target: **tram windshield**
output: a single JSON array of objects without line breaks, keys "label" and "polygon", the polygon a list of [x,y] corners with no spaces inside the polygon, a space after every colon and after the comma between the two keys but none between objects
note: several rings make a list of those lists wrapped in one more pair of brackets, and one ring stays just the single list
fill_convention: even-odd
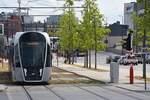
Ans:
[{"label": "tram windshield", "polygon": [[[46,47],[44,39],[41,38],[43,37],[40,37],[36,38],[38,37],[31,38],[27,37],[29,38],[22,38],[22,41],[20,43],[20,51],[22,63],[23,68],[24,67],[42,67],[44,66],[45,56],[45,47]],[[26,39],[28,40],[25,40]]]}]

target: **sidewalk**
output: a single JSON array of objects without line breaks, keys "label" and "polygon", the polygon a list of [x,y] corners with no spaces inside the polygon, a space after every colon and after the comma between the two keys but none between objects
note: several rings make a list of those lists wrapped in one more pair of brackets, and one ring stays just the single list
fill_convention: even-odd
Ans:
[{"label": "sidewalk", "polygon": [[[127,69],[121,69],[120,67],[119,72],[119,82],[118,84],[114,84],[110,83],[110,69],[107,67],[102,67],[104,66],[99,67],[103,70],[107,70],[105,71],[97,71],[88,69],[74,65],[64,64],[63,62],[63,58],[62,58],[60,59],[59,60],[59,65],[58,67],[62,69],[70,72],[75,73],[79,75],[83,76],[96,80],[101,81],[109,85],[115,85],[117,87],[133,91],[144,91],[144,82],[145,81],[141,80],[134,79],[134,84],[129,84],[129,70]],[[148,83],[147,86],[147,91],[150,91],[150,83]],[[136,75],[140,75],[142,74],[137,71],[135,71],[134,74]],[[55,61],[54,60],[54,65],[57,65]]]},{"label": "sidewalk", "polygon": [[5,85],[1,84],[0,85],[0,92],[5,91],[7,88]]}]

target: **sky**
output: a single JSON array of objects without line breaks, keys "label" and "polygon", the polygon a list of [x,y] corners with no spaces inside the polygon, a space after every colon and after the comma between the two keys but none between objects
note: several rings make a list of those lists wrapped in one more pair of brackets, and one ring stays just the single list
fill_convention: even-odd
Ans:
[{"label": "sky", "polygon": [[[109,24],[111,24],[117,21],[121,21],[122,24],[122,20],[124,13],[124,3],[134,2],[137,0],[97,0],[98,8],[99,8],[101,12],[104,16],[105,21]],[[21,2],[21,6],[63,6],[64,2],[62,0],[56,1],[58,0],[22,0]],[[58,9],[51,9],[47,10],[30,10],[29,14],[46,14],[50,15],[57,14],[61,14],[62,12],[62,10]],[[7,7],[12,6],[18,6],[17,0],[0,0],[0,7],[5,6]],[[76,9],[76,14],[79,18],[80,20],[81,16],[80,10],[82,9]],[[80,6],[84,3],[81,1],[76,1],[75,4],[75,6]],[[35,18],[36,22],[38,20],[43,20],[46,18],[44,17],[37,17]],[[11,11],[12,12],[13,10],[0,9],[0,12],[7,12]],[[31,1],[33,2],[30,2]]]}]

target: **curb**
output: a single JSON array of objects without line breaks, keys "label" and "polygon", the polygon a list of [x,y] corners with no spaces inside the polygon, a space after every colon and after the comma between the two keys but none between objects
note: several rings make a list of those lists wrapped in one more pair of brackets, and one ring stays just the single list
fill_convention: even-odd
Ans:
[{"label": "curb", "polygon": [[115,86],[115,87],[129,91],[134,92],[150,92],[150,90],[139,90],[131,89],[119,86]]},{"label": "curb", "polygon": [[[103,70],[105,72],[109,72],[111,70],[105,69],[99,69],[97,70],[93,69],[94,67],[93,68],[89,69],[91,68],[86,68],[84,69],[86,69],[99,72],[98,70]],[[84,68],[83,66],[79,64],[73,64],[72,66],[83,68]],[[72,65],[70,64],[65,64],[68,65]]]}]

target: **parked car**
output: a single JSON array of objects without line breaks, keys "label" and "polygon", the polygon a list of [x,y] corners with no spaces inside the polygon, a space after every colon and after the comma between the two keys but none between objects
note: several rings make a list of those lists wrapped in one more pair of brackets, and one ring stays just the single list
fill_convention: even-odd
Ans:
[{"label": "parked car", "polygon": [[[138,60],[139,61],[137,62],[142,64],[143,62],[144,54],[143,53],[136,53],[134,54]],[[150,64],[150,54],[149,53],[145,53],[145,58],[147,59],[145,59],[147,64]]]},{"label": "parked car", "polygon": [[150,64],[150,55],[147,55],[146,58],[146,63],[149,64]]},{"label": "parked car", "polygon": [[138,59],[138,63],[142,64],[143,62],[143,54],[141,53],[136,53],[134,54],[137,59]]},{"label": "parked car", "polygon": [[106,62],[108,65],[111,61],[112,63],[112,56],[110,56],[106,58]]},{"label": "parked car", "polygon": [[106,58],[106,63],[108,64],[112,62],[118,62],[118,61],[120,58],[120,56],[110,56]]},{"label": "parked car", "polygon": [[113,56],[115,57],[111,60],[114,62],[118,62],[118,60],[122,57],[120,56]]},{"label": "parked car", "polygon": [[135,64],[133,65],[138,65],[138,59],[134,56],[136,55],[131,55],[127,56],[124,62],[124,65]]},{"label": "parked car", "polygon": [[120,59],[118,61],[119,64],[121,65],[125,63],[126,56],[124,56],[120,57]]}]

